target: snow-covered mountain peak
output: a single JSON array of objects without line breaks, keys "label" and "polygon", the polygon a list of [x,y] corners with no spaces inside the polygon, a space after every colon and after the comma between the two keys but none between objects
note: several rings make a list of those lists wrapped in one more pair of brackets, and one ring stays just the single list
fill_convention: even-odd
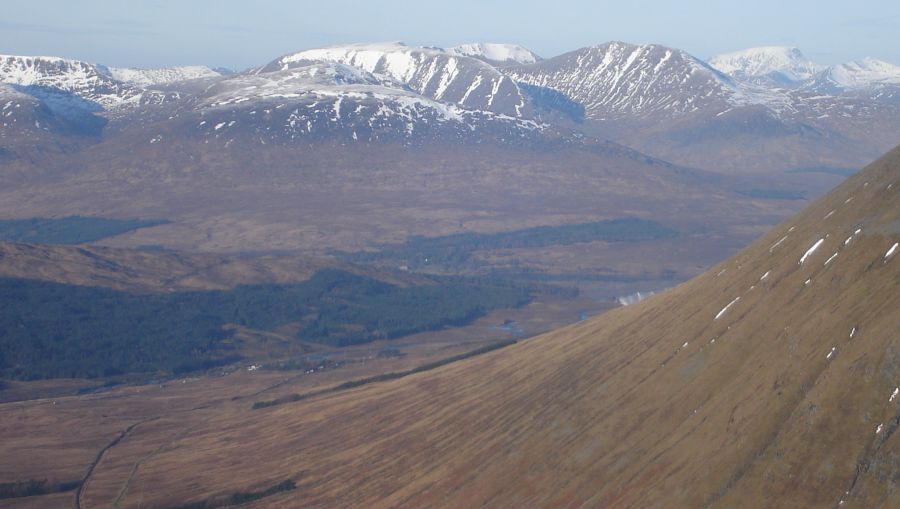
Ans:
[{"label": "snow-covered mountain peak", "polygon": [[767,46],[746,49],[738,51],[717,55],[709,59],[709,65],[726,74],[737,77],[746,78],[774,76],[790,82],[797,82],[808,79],[822,70],[822,66],[807,59],[799,49],[793,47],[777,46]]},{"label": "snow-covered mountain peak", "polygon": [[283,70],[259,71],[235,75],[215,82],[205,89],[195,109],[196,117],[195,131],[214,138],[230,140],[235,137],[249,134],[255,138],[267,140],[307,140],[331,138],[348,143],[381,141],[406,142],[428,139],[477,139],[487,133],[517,139],[543,129],[543,125],[527,119],[521,119],[485,110],[463,108],[456,104],[436,100],[421,94],[393,78],[340,63],[327,61],[298,60]]},{"label": "snow-covered mountain peak", "polygon": [[266,72],[278,69],[285,70],[299,63],[310,61],[319,61],[334,62],[349,65],[371,72],[380,71],[402,81],[407,81],[410,75],[414,72],[417,59],[444,53],[439,49],[412,47],[400,42],[384,42],[380,43],[358,43],[328,46],[320,48],[305,50],[283,56],[260,70]]},{"label": "snow-covered mountain peak", "polygon": [[858,61],[832,66],[826,72],[826,79],[838,87],[846,89],[856,89],[884,85],[900,85],[900,67],[871,57],[867,57]]},{"label": "snow-covered mountain peak", "polygon": [[493,63],[502,64],[518,63],[519,64],[532,64],[542,59],[533,52],[519,45],[512,44],[490,43],[469,43],[451,47],[447,51],[452,54],[479,58]]},{"label": "snow-covered mountain peak", "polygon": [[568,101],[583,105],[585,118],[596,120],[624,118],[631,119],[674,116],[692,112],[713,103],[723,105],[734,93],[734,86],[728,78],[701,61],[683,51],[655,44],[638,45],[615,41],[584,48],[525,66],[512,66],[506,70],[521,83],[558,92]]},{"label": "snow-covered mountain peak", "polygon": [[0,55],[0,81],[5,83],[23,86],[57,84],[72,87],[84,82],[98,79],[99,72],[96,67],[85,62],[56,57]]},{"label": "snow-covered mountain peak", "polygon": [[4,62],[8,65],[15,62],[23,68],[30,68],[39,67],[42,65],[66,65],[74,67],[81,66],[92,66],[89,63],[75,59],[71,59],[54,56],[26,55],[16,55],[0,54],[0,61]]},{"label": "snow-covered mountain peak", "polygon": [[472,57],[456,55],[438,48],[408,46],[400,42],[340,45],[302,51],[284,56],[257,70],[261,73],[286,70],[313,62],[330,62],[346,65],[405,84],[409,88],[425,97],[442,102],[456,104],[465,108],[476,109],[518,117],[527,116],[526,99],[514,81],[486,62]]},{"label": "snow-covered mountain peak", "polygon": [[880,60],[868,57],[858,61],[829,66],[820,65],[809,60],[796,48],[776,46],[747,49],[715,56],[708,61],[710,65],[741,83],[752,86],[798,88],[819,93],[834,94],[843,90],[850,91],[859,90],[888,85],[900,85],[900,67]]},{"label": "snow-covered mountain peak", "polygon": [[604,66],[620,67],[624,70],[636,64],[654,63],[653,71],[657,72],[666,69],[684,68],[696,73],[715,75],[719,72],[705,62],[682,50],[658,44],[635,44],[619,41],[612,41],[578,50],[574,53],[582,53],[581,59],[585,62],[593,62],[599,57]]},{"label": "snow-covered mountain peak", "polygon": [[[409,46],[401,42],[382,42],[380,43],[359,43],[330,46],[306,50],[286,55],[262,68],[259,72],[266,72],[278,69],[284,70],[311,61],[333,62],[352,66],[373,73],[383,74],[397,80],[405,82],[411,81],[423,63],[435,58],[456,58],[441,48]],[[487,66],[479,61],[480,66]]]},{"label": "snow-covered mountain peak", "polygon": [[143,100],[144,93],[142,89],[114,79],[102,71],[100,67],[86,62],[55,57],[11,56],[0,56],[0,81],[18,87],[22,90],[41,99],[58,105],[65,103],[67,108],[74,106],[79,101],[86,101],[98,108],[105,109],[138,104]]}]

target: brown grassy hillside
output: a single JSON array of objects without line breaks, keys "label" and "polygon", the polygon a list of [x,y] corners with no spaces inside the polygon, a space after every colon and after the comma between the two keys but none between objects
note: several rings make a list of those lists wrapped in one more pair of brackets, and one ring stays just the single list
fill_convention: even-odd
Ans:
[{"label": "brown grassy hillside", "polygon": [[709,273],[653,298],[504,349],[416,375],[259,410],[242,403],[202,419],[152,447],[125,439],[98,464],[81,495],[85,507],[162,507],[268,488],[286,479],[296,481],[297,489],[268,497],[244,507],[747,507],[898,507],[897,479],[900,472],[900,396],[891,398],[900,381],[900,248],[885,256],[900,239],[900,148],[895,150]]},{"label": "brown grassy hillside", "polygon": [[413,276],[404,276],[336,261],[330,258],[296,255],[272,256],[244,256],[221,254],[125,249],[91,245],[59,245],[0,242],[0,277],[35,279],[60,283],[103,287],[134,292],[150,292],[228,289],[239,285],[269,283],[289,284],[308,280],[316,271],[327,268],[335,268],[396,284],[411,284],[421,279]]}]

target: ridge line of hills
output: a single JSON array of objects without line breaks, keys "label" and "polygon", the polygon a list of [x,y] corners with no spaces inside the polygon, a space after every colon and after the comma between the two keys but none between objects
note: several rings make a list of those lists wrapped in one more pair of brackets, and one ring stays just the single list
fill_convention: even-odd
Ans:
[{"label": "ridge line of hills", "polygon": [[[122,129],[144,129],[146,143],[166,142],[159,136],[167,124],[211,142],[249,134],[260,143],[310,141],[335,138],[344,143],[409,142],[426,138],[464,140],[492,139],[495,143],[584,136],[610,139],[674,163],[730,171],[776,166],[783,169],[819,166],[856,167],[894,144],[887,134],[900,116],[900,68],[874,59],[828,67],[812,63],[792,48],[758,48],[714,57],[707,63],[673,47],[610,42],[543,59],[516,45],[465,45],[447,50],[390,43],[333,46],[290,53],[248,71],[233,73],[198,67],[135,70],[113,68],[60,58],[0,56],[0,148],[12,159],[22,150],[23,138],[87,136],[115,137]],[[762,146],[771,157],[752,159]],[[700,145],[705,148],[702,159],[692,155]]]}]

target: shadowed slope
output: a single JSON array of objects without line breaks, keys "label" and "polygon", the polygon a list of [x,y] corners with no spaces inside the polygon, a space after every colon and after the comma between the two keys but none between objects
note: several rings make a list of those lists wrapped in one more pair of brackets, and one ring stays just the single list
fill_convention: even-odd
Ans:
[{"label": "shadowed slope", "polygon": [[897,507],[900,398],[891,396],[900,382],[900,248],[894,248],[900,237],[900,148],[895,150],[709,273],[645,301],[507,348],[419,375],[253,412],[233,412],[190,430],[143,462],[133,474],[129,462],[100,463],[84,494],[84,507],[104,507],[118,496],[130,475],[132,486],[154,486],[153,492],[125,489],[119,507],[163,507],[272,486],[285,479],[296,481],[296,489],[257,501],[252,507],[837,507]]},{"label": "shadowed slope", "polygon": [[4,242],[0,240],[0,278],[20,278],[86,286],[96,286],[137,293],[201,290],[224,290],[240,285],[273,283],[288,284],[306,281],[319,270],[333,268],[398,285],[414,284],[421,279],[414,276],[398,277],[394,274],[340,262],[331,259],[295,255],[273,256],[247,256],[112,248],[93,245],[81,245],[77,246]]}]

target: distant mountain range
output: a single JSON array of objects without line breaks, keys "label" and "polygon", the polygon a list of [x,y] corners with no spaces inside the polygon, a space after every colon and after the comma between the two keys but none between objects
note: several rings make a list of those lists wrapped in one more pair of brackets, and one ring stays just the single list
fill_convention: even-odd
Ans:
[{"label": "distant mountain range", "polygon": [[816,63],[806,58],[799,49],[790,47],[760,47],[714,56],[708,61],[711,66],[737,80],[743,82],[786,86],[816,91],[828,91],[872,88],[885,85],[900,85],[900,67],[871,57],[867,57],[859,61],[827,66]]},{"label": "distant mountain range", "polygon": [[[715,56],[705,62],[679,49],[611,42],[544,59],[517,45],[472,43],[446,49],[390,43],[341,45],[290,53],[258,67],[237,74],[200,66],[153,69],[124,69],[52,57],[0,56],[0,109],[0,142],[7,153],[14,153],[24,134],[34,131],[107,137],[123,128],[155,124],[169,122],[206,141],[248,135],[262,143],[331,139],[343,142],[415,142],[423,140],[488,143],[527,140],[592,137],[616,141],[672,162],[715,170],[738,171],[822,167],[856,167],[894,144],[900,123],[900,67],[870,58],[828,67],[810,61],[796,48],[764,47]],[[147,131],[148,142],[157,135]]]}]

